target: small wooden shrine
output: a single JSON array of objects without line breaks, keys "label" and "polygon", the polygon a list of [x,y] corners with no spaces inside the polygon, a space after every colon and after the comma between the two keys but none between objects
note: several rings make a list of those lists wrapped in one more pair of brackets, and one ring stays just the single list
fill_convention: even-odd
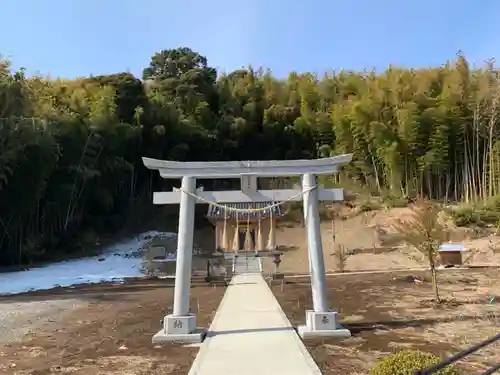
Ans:
[{"label": "small wooden shrine", "polygon": [[459,243],[444,243],[439,247],[438,251],[440,263],[444,266],[458,266],[463,265],[463,253],[467,252],[468,250],[463,244]]},{"label": "small wooden shrine", "polygon": [[[285,214],[280,204],[265,210],[258,210],[272,206],[276,202],[251,202],[249,203],[229,203],[221,206],[217,205],[209,205],[207,216],[208,220],[215,226],[215,249],[219,252],[227,252],[250,251],[256,252],[274,250],[276,249],[276,227],[277,219]],[[235,211],[232,209],[247,210],[249,211]]]}]

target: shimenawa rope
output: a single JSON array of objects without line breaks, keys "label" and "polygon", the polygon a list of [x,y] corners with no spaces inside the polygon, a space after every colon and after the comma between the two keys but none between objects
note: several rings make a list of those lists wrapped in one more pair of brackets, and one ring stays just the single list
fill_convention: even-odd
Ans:
[{"label": "shimenawa rope", "polygon": [[209,204],[222,209],[229,211],[243,213],[260,212],[270,210],[283,204],[293,200],[317,188],[317,184],[291,197],[284,201],[278,202],[264,207],[256,208],[246,208],[248,209],[231,207],[226,205],[215,202],[210,201],[197,195],[193,193],[188,192],[181,188],[180,191],[204,203]]}]

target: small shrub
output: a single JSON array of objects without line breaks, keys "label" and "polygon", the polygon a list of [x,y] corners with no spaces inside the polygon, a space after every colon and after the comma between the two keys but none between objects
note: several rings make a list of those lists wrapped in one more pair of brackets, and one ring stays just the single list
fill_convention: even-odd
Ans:
[{"label": "small shrub", "polygon": [[362,202],[359,208],[360,212],[367,212],[381,209],[382,207],[383,206],[379,202],[372,200],[366,200]]},{"label": "small shrub", "polygon": [[[427,368],[440,362],[440,358],[432,354],[419,351],[401,351],[392,354],[378,361],[370,371],[370,375],[413,375],[416,370],[422,370]],[[434,375],[460,375],[455,369],[454,366],[451,365],[434,373]]]},{"label": "small shrub", "polygon": [[343,272],[345,272],[347,259],[350,254],[348,250],[342,245],[336,244],[335,247],[334,256],[336,260],[337,266],[338,271]]},{"label": "small shrub", "polygon": [[469,207],[458,208],[450,211],[449,212],[455,224],[455,225],[463,227],[470,226],[485,227],[493,225],[497,223],[500,219],[500,212],[492,210],[490,207],[483,206],[473,207],[469,206]]},{"label": "small shrub", "polygon": [[383,196],[382,199],[386,208],[394,208],[407,207],[410,202],[409,198],[408,197],[389,194]]},{"label": "small shrub", "polygon": [[432,202],[426,201],[420,201],[411,208],[411,215],[407,218],[394,220],[392,227],[396,233],[401,236],[402,241],[414,247],[427,257],[432,275],[432,288],[434,292],[436,301],[440,301],[436,267],[438,260],[438,250],[441,244],[447,240],[448,234],[446,228],[439,220],[439,216],[440,208]]},{"label": "small shrub", "polygon": [[283,220],[294,222],[302,222],[303,218],[303,211],[302,202],[288,202],[283,205],[284,211],[284,215],[282,219]]},{"label": "small shrub", "polygon": [[488,227],[495,226],[500,220],[500,197],[496,196],[489,199],[483,202],[459,207],[448,211],[457,226],[467,226]]}]

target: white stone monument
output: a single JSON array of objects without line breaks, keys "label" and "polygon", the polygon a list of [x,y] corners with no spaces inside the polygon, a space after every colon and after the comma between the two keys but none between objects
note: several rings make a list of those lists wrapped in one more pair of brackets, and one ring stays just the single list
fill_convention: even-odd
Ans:
[{"label": "white stone monument", "polygon": [[[325,336],[350,336],[350,332],[339,325],[337,313],[328,309],[325,270],[320,227],[320,220],[318,206],[319,201],[340,201],[344,199],[343,189],[324,189],[316,185],[316,175],[332,174],[339,171],[341,167],[352,160],[352,153],[333,157],[313,160],[209,162],[178,162],[143,158],[143,163],[149,169],[159,171],[161,178],[182,179],[181,188],[170,192],[155,192],[153,196],[153,204],[180,204],[176,269],[173,313],[164,317],[163,327],[153,338],[153,343],[170,342],[181,342],[185,343],[202,342],[205,331],[196,328],[196,316],[190,313],[189,302],[193,249],[195,203],[262,202],[274,201],[278,202],[303,200],[306,226],[313,305],[313,310],[306,311],[306,324],[297,328],[302,338]],[[302,176],[302,189],[257,190],[257,177],[288,177],[290,176]],[[242,178],[242,191],[206,191],[196,188],[196,178],[208,179],[223,178]]]}]

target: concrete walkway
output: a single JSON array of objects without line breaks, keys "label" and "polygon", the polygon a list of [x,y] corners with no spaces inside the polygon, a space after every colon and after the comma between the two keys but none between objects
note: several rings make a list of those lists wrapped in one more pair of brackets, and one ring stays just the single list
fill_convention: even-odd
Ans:
[{"label": "concrete walkway", "polygon": [[268,286],[260,274],[244,274],[234,276],[225,294],[217,311],[206,338],[202,345],[188,375],[277,375],[281,374],[292,375],[320,375],[322,374],[288,320]]}]

